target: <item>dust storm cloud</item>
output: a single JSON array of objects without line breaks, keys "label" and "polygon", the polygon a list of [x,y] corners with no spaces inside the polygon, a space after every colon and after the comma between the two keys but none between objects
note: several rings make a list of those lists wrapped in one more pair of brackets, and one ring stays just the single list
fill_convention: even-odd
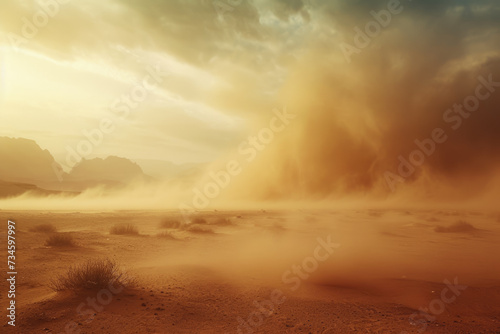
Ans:
[{"label": "dust storm cloud", "polygon": [[[488,0],[464,1],[324,1],[316,0],[235,2],[233,9],[222,12],[208,1],[137,2],[113,1],[113,6],[95,3],[97,21],[83,5],[69,4],[60,7],[56,16],[31,39],[12,39],[25,29],[10,15],[0,25],[11,43],[20,43],[22,58],[7,57],[11,66],[20,66],[14,87],[24,88],[5,102],[10,109],[3,116],[12,127],[1,129],[6,135],[30,138],[52,153],[56,162],[66,161],[66,147],[75,147],[102,118],[117,116],[109,104],[123,93],[131,91],[134,83],[122,78],[131,77],[144,78],[145,64],[165,67],[169,74],[148,99],[96,147],[88,158],[116,155],[135,161],[159,159],[174,163],[202,162],[197,171],[186,177],[122,189],[134,198],[134,191],[155,198],[144,202],[162,206],[192,200],[194,188],[205,185],[212,172],[225,168],[228,162],[236,158],[242,169],[220,193],[220,200],[306,199],[311,201],[361,194],[381,199],[406,194],[410,196],[476,195],[490,191],[498,175],[499,115],[500,52],[497,41],[500,12],[497,2]],[[36,65],[48,72],[54,69],[55,77],[72,94],[55,94],[56,86],[40,95],[39,83],[32,80],[28,70]],[[262,130],[268,127],[276,109],[287,111],[295,117],[262,146]],[[12,3],[7,10],[21,17],[32,18],[33,8]],[[61,126],[69,105],[76,106],[72,111],[80,121]],[[104,82],[102,77],[92,77],[104,69],[113,69],[117,76],[108,76],[102,87],[92,82]],[[248,136],[257,137],[261,145],[252,147]],[[26,100],[39,100],[37,107],[26,104]],[[41,60],[51,58],[51,68]],[[17,109],[28,115],[20,119]],[[134,17],[133,24],[126,23],[128,17]]]},{"label": "dust storm cloud", "polygon": [[[237,192],[255,191],[265,198],[286,196],[292,191],[296,197],[322,198],[341,193],[370,193],[384,197],[391,193],[391,182],[397,191],[424,193],[432,187],[437,192],[477,194],[488,189],[488,183],[498,175],[499,117],[500,57],[492,35],[499,30],[497,5],[486,1],[463,5],[453,1],[437,4],[429,2],[403,3],[399,14],[392,16],[389,25],[373,38],[367,47],[358,49],[360,53],[343,54],[339,45],[346,43],[355,47],[355,26],[364,30],[365,24],[375,20],[369,11],[377,8],[384,9],[385,2],[358,1],[355,6],[345,2],[322,6],[321,22],[329,20],[335,31],[334,40],[325,40],[324,35],[310,42],[301,62],[291,66],[289,77],[280,93],[280,102],[298,116],[291,128],[279,134],[273,143],[249,171],[249,179],[260,178],[263,182],[242,182]],[[435,129],[438,142],[430,143]],[[420,150],[423,154],[410,156],[414,150]],[[401,157],[405,162],[401,168]]]}]

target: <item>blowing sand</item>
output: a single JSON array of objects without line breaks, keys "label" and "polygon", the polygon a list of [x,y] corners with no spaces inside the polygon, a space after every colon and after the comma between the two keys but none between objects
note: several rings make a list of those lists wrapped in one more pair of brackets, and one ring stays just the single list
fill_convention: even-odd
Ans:
[{"label": "blowing sand", "polygon": [[[1,333],[330,333],[500,333],[500,224],[497,213],[425,210],[261,211],[201,212],[193,224],[182,225],[176,213],[127,211],[86,213],[74,212],[0,212],[3,222],[1,240],[5,246],[7,219],[15,220],[17,228],[17,308],[16,327],[8,326],[5,318]],[[69,267],[97,257],[115,259],[125,272],[137,282],[133,287],[111,291],[52,291],[50,281],[67,271]],[[72,237],[74,246],[47,246],[45,241],[55,233]],[[109,234],[110,229],[117,224],[134,224],[139,234],[123,235]],[[6,310],[8,285],[3,280],[0,301],[2,309]],[[58,232],[36,228],[40,224],[53,225]],[[6,261],[2,260],[1,271],[6,272]]]}]

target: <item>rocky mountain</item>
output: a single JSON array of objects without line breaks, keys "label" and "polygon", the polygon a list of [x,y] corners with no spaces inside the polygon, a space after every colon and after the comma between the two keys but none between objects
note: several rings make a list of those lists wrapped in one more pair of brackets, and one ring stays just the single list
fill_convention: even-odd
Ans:
[{"label": "rocky mountain", "polygon": [[49,151],[41,149],[39,145],[34,141],[29,139],[21,138],[0,137],[0,179],[9,182],[19,182],[31,184],[49,183],[54,182],[60,182],[55,170],[60,170],[60,166],[56,162]]},{"label": "rocky mountain", "polygon": [[86,188],[98,185],[115,186],[125,185],[131,182],[138,181],[146,182],[152,179],[152,178],[144,174],[140,166],[128,159],[112,156],[110,156],[104,159],[99,158],[89,159],[90,160],[84,159],[72,169],[70,173],[65,177],[64,181],[73,185],[79,184],[81,188]]},{"label": "rocky mountain", "polygon": [[0,197],[6,197],[10,194],[17,195],[27,191],[35,191],[39,193],[47,193],[51,191],[64,191],[79,192],[91,187],[99,186],[112,187],[122,186],[135,181],[147,182],[153,179],[144,174],[140,166],[128,159],[111,156],[104,159],[98,158],[80,161],[69,173],[64,173],[59,165],[48,150],[44,150],[33,140],[21,138],[0,137],[0,182]]}]

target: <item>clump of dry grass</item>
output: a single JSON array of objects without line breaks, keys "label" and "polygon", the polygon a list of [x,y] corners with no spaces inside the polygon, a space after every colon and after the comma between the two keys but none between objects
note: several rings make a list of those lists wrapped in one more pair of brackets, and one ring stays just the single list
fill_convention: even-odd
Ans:
[{"label": "clump of dry grass", "polygon": [[163,220],[162,220],[160,224],[160,228],[174,229],[178,229],[182,227],[183,227],[184,224],[178,220],[170,218],[168,218]]},{"label": "clump of dry grass", "polygon": [[221,218],[216,219],[212,224],[214,225],[225,226],[231,225],[233,224],[230,219],[221,217]]},{"label": "clump of dry grass", "polygon": [[139,235],[139,232],[136,226],[132,224],[118,224],[113,226],[110,230],[110,234],[121,235]]},{"label": "clump of dry grass", "polygon": [[61,275],[52,281],[50,285],[51,288],[56,291],[69,290],[75,291],[93,289],[100,289],[107,288],[111,283],[115,287],[120,285],[125,287],[133,285],[134,281],[125,277],[124,273],[122,272],[115,261],[108,259],[91,259],[80,265],[71,266],[65,275]]},{"label": "clump of dry grass", "polygon": [[207,220],[205,218],[201,217],[194,217],[192,221],[192,224],[205,225],[207,224]]},{"label": "clump of dry grass", "polygon": [[41,224],[35,226],[30,229],[31,233],[32,232],[51,233],[56,232],[56,227],[51,224]]},{"label": "clump of dry grass", "polygon": [[192,225],[188,227],[187,226],[186,231],[193,233],[204,234],[213,234],[214,232],[212,229],[205,227],[194,225]]},{"label": "clump of dry grass", "polygon": [[54,234],[47,239],[45,243],[46,246],[59,247],[74,247],[77,245],[76,244],[72,236],[68,234]]},{"label": "clump of dry grass", "polygon": [[162,233],[158,233],[156,236],[160,238],[173,240],[177,240],[177,238],[170,233],[168,232],[160,232]]},{"label": "clump of dry grass", "polygon": [[456,223],[452,224],[452,225],[447,227],[443,227],[439,226],[435,228],[435,232],[446,233],[469,233],[474,232],[479,230],[472,225],[466,222],[466,221],[461,220]]}]

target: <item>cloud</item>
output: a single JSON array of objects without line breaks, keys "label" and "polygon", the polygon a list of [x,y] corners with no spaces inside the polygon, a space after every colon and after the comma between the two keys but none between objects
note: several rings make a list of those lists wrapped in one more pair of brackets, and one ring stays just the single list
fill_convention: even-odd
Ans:
[{"label": "cloud", "polygon": [[281,93],[281,103],[299,115],[293,129],[284,133],[249,169],[247,180],[261,179],[261,183],[247,182],[243,178],[234,193],[257,193],[263,197],[287,197],[294,190],[293,196],[308,196],[325,197],[352,192],[390,193],[384,179],[385,171],[397,172],[400,155],[406,157],[416,148],[414,141],[429,138],[434,128],[443,128],[449,137],[406,182],[405,187],[421,185],[431,178],[428,190],[437,189],[444,184],[450,192],[472,195],[487,184],[487,180],[500,170],[498,154],[500,135],[495,128],[499,123],[500,92],[493,93],[455,132],[443,118],[443,114],[456,103],[463,103],[465,98],[474,94],[480,76],[486,78],[491,74],[495,81],[500,82],[500,49],[492,40],[498,37],[500,25],[497,18],[499,5],[491,1],[468,2],[459,6],[455,1],[441,2],[420,2],[414,6],[406,3],[407,8],[365,49],[348,64],[342,55],[339,45],[342,41],[351,41],[354,26],[363,27],[371,18],[369,11],[383,9],[387,2],[349,1],[322,3],[339,37],[328,45],[321,41],[309,49],[307,55],[289,69],[291,73]]},{"label": "cloud", "polygon": [[[242,138],[244,126],[234,125],[245,119],[249,128],[266,123],[273,108],[285,106],[297,114],[297,120],[267,148],[234,185],[237,193],[263,197],[296,195],[319,197],[348,192],[386,192],[384,172],[397,170],[400,155],[406,157],[415,149],[414,140],[428,138],[435,127],[444,128],[449,138],[406,182],[406,187],[419,184],[428,179],[445,184],[465,184],[464,189],[472,187],[474,178],[478,187],[499,170],[497,154],[500,138],[497,130],[500,93],[494,94],[455,131],[442,119],[446,110],[475,92],[479,75],[500,81],[500,49],[497,45],[500,31],[500,4],[492,0],[401,1],[401,13],[392,16],[390,23],[347,61],[341,47],[342,43],[355,45],[356,27],[364,30],[368,22],[375,20],[372,13],[387,9],[389,0],[343,0],[246,1],[220,9],[210,1],[113,0],[76,2],[66,5],[26,48],[61,61],[97,63],[116,68],[125,68],[134,75],[141,75],[145,63],[162,60],[178,69],[172,76],[127,134],[134,133],[143,138],[134,145],[150,145],[155,140],[143,131],[152,128],[152,134],[165,133],[161,147],[176,142],[186,148],[203,142],[196,147],[222,152]],[[37,8],[34,1],[8,2],[0,17],[0,30],[20,33],[22,16],[31,17]]]}]

